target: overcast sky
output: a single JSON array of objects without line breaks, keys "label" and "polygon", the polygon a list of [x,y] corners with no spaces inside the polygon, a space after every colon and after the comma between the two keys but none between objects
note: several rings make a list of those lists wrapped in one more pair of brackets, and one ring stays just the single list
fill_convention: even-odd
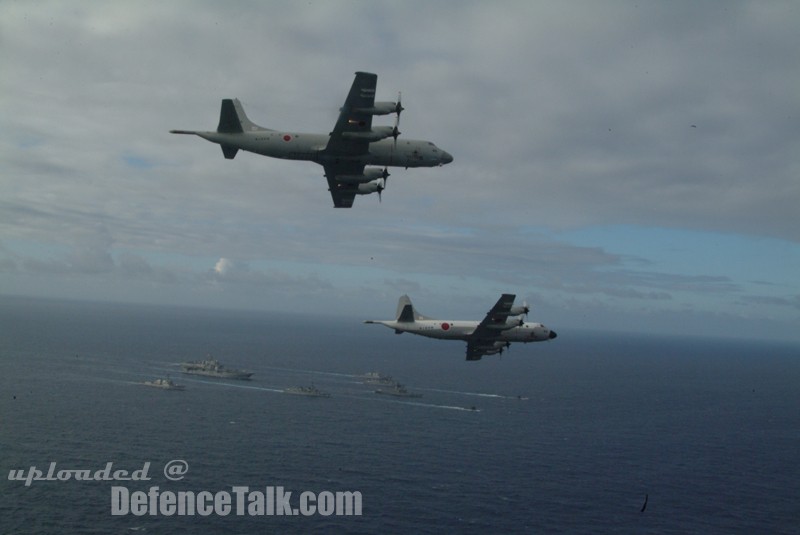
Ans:
[{"label": "overcast sky", "polygon": [[[577,328],[800,339],[800,2],[532,2],[357,2],[335,1],[285,2],[29,2],[1,0],[0,19],[0,294],[307,312],[377,319],[392,318],[399,295],[409,293],[421,313],[453,319],[480,319],[502,292],[515,293],[533,306],[529,319],[543,322],[563,335]],[[310,162],[286,162],[242,152],[226,161],[219,147],[196,137],[169,135],[169,129],[216,129],[221,99],[239,97],[254,123],[289,132],[330,132],[357,70],[378,73],[378,100],[392,100],[403,91],[402,133],[409,138],[428,139],[455,156],[454,162],[441,168],[394,170],[380,204],[376,195],[358,197],[352,210],[334,210],[320,166]]]}]

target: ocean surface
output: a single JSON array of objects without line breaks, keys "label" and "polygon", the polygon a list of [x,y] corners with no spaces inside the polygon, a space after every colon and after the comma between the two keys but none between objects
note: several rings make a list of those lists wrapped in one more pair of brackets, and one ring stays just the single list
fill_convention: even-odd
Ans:
[{"label": "ocean surface", "polygon": [[[353,319],[2,298],[0,302],[0,533],[608,533],[800,533],[800,347],[756,340],[741,341],[656,337],[574,331],[555,325],[560,337],[552,342],[513,346],[509,353],[466,363],[463,344],[403,335]],[[284,487],[296,508],[301,491],[359,491],[362,498],[362,516],[111,515],[111,487],[121,485],[135,491],[231,491],[233,486]],[[139,469],[149,462],[148,481],[9,481],[12,470],[47,469],[52,461],[62,470]],[[211,354],[229,366],[255,372],[250,382],[185,376],[175,364]],[[393,376],[423,397],[407,399],[380,396],[358,376],[372,370]],[[330,398],[291,396],[283,388],[313,384],[331,394]],[[138,383],[167,376],[187,387],[185,391],[161,391]],[[172,459],[185,461],[189,471],[178,481],[167,480],[162,470]]]}]

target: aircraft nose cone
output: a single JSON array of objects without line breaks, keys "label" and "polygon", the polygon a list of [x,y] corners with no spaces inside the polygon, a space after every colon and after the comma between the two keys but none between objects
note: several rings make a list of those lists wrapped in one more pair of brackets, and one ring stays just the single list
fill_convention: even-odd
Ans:
[{"label": "aircraft nose cone", "polygon": [[446,151],[442,151],[442,159],[441,157],[442,164],[448,164],[452,162],[453,160],[453,156],[447,152]]},{"label": "aircraft nose cone", "polygon": [[557,333],[554,331],[550,331],[549,338],[551,340],[557,338]]}]

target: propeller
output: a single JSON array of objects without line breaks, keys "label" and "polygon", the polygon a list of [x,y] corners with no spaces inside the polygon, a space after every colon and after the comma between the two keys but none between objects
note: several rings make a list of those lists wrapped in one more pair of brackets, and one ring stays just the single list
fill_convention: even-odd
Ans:
[{"label": "propeller", "polygon": [[397,140],[398,136],[402,133],[399,130],[400,114],[404,109],[401,103],[401,92],[398,92],[398,97],[395,109],[396,119],[392,134],[394,141],[394,145],[396,149]]},{"label": "propeller", "polygon": [[508,315],[512,317],[518,317],[520,327],[523,323],[527,315],[530,311],[530,308],[525,300],[521,306],[514,306],[509,310]]},{"label": "propeller", "polygon": [[386,188],[390,174],[388,171],[388,167],[385,167],[382,176],[382,182],[378,184],[377,193],[378,193],[379,203],[383,202],[382,201],[382,191]]},{"label": "propeller", "polygon": [[394,139],[394,146],[396,149],[397,139],[398,137],[401,133],[398,128],[399,126],[399,113],[396,118],[395,124],[392,131],[392,134],[391,134]]},{"label": "propeller", "polygon": [[502,347],[501,348],[498,354],[499,361],[500,360],[502,360],[503,354],[506,350],[510,351],[510,343],[506,342],[504,346]]},{"label": "propeller", "polygon": [[522,307],[522,313],[519,315],[518,320],[518,326],[521,327],[525,324],[525,320],[527,319],[527,315],[530,310],[530,308],[527,303],[527,301],[523,301]]}]

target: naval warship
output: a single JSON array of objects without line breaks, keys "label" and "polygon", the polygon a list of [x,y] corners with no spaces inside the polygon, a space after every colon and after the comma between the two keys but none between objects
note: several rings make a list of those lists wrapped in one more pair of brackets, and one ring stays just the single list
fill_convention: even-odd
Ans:
[{"label": "naval warship", "polygon": [[288,394],[300,395],[312,397],[330,397],[329,393],[322,391],[317,388],[312,384],[310,387],[300,386],[287,388],[283,391]]},{"label": "naval warship", "polygon": [[170,378],[164,379],[159,378],[152,381],[146,381],[142,383],[143,385],[158,388],[169,390],[184,390],[186,386],[174,383]]},{"label": "naval warship", "polygon": [[209,358],[201,361],[189,362],[185,362],[181,364],[182,372],[186,374],[198,375],[217,378],[244,380],[248,380],[254,374],[251,372],[227,368],[215,359]]},{"label": "naval warship", "polygon": [[374,392],[377,394],[383,394],[397,397],[401,397],[416,398],[422,397],[422,394],[411,392],[409,392],[402,384],[396,383],[389,388],[376,389]]}]

